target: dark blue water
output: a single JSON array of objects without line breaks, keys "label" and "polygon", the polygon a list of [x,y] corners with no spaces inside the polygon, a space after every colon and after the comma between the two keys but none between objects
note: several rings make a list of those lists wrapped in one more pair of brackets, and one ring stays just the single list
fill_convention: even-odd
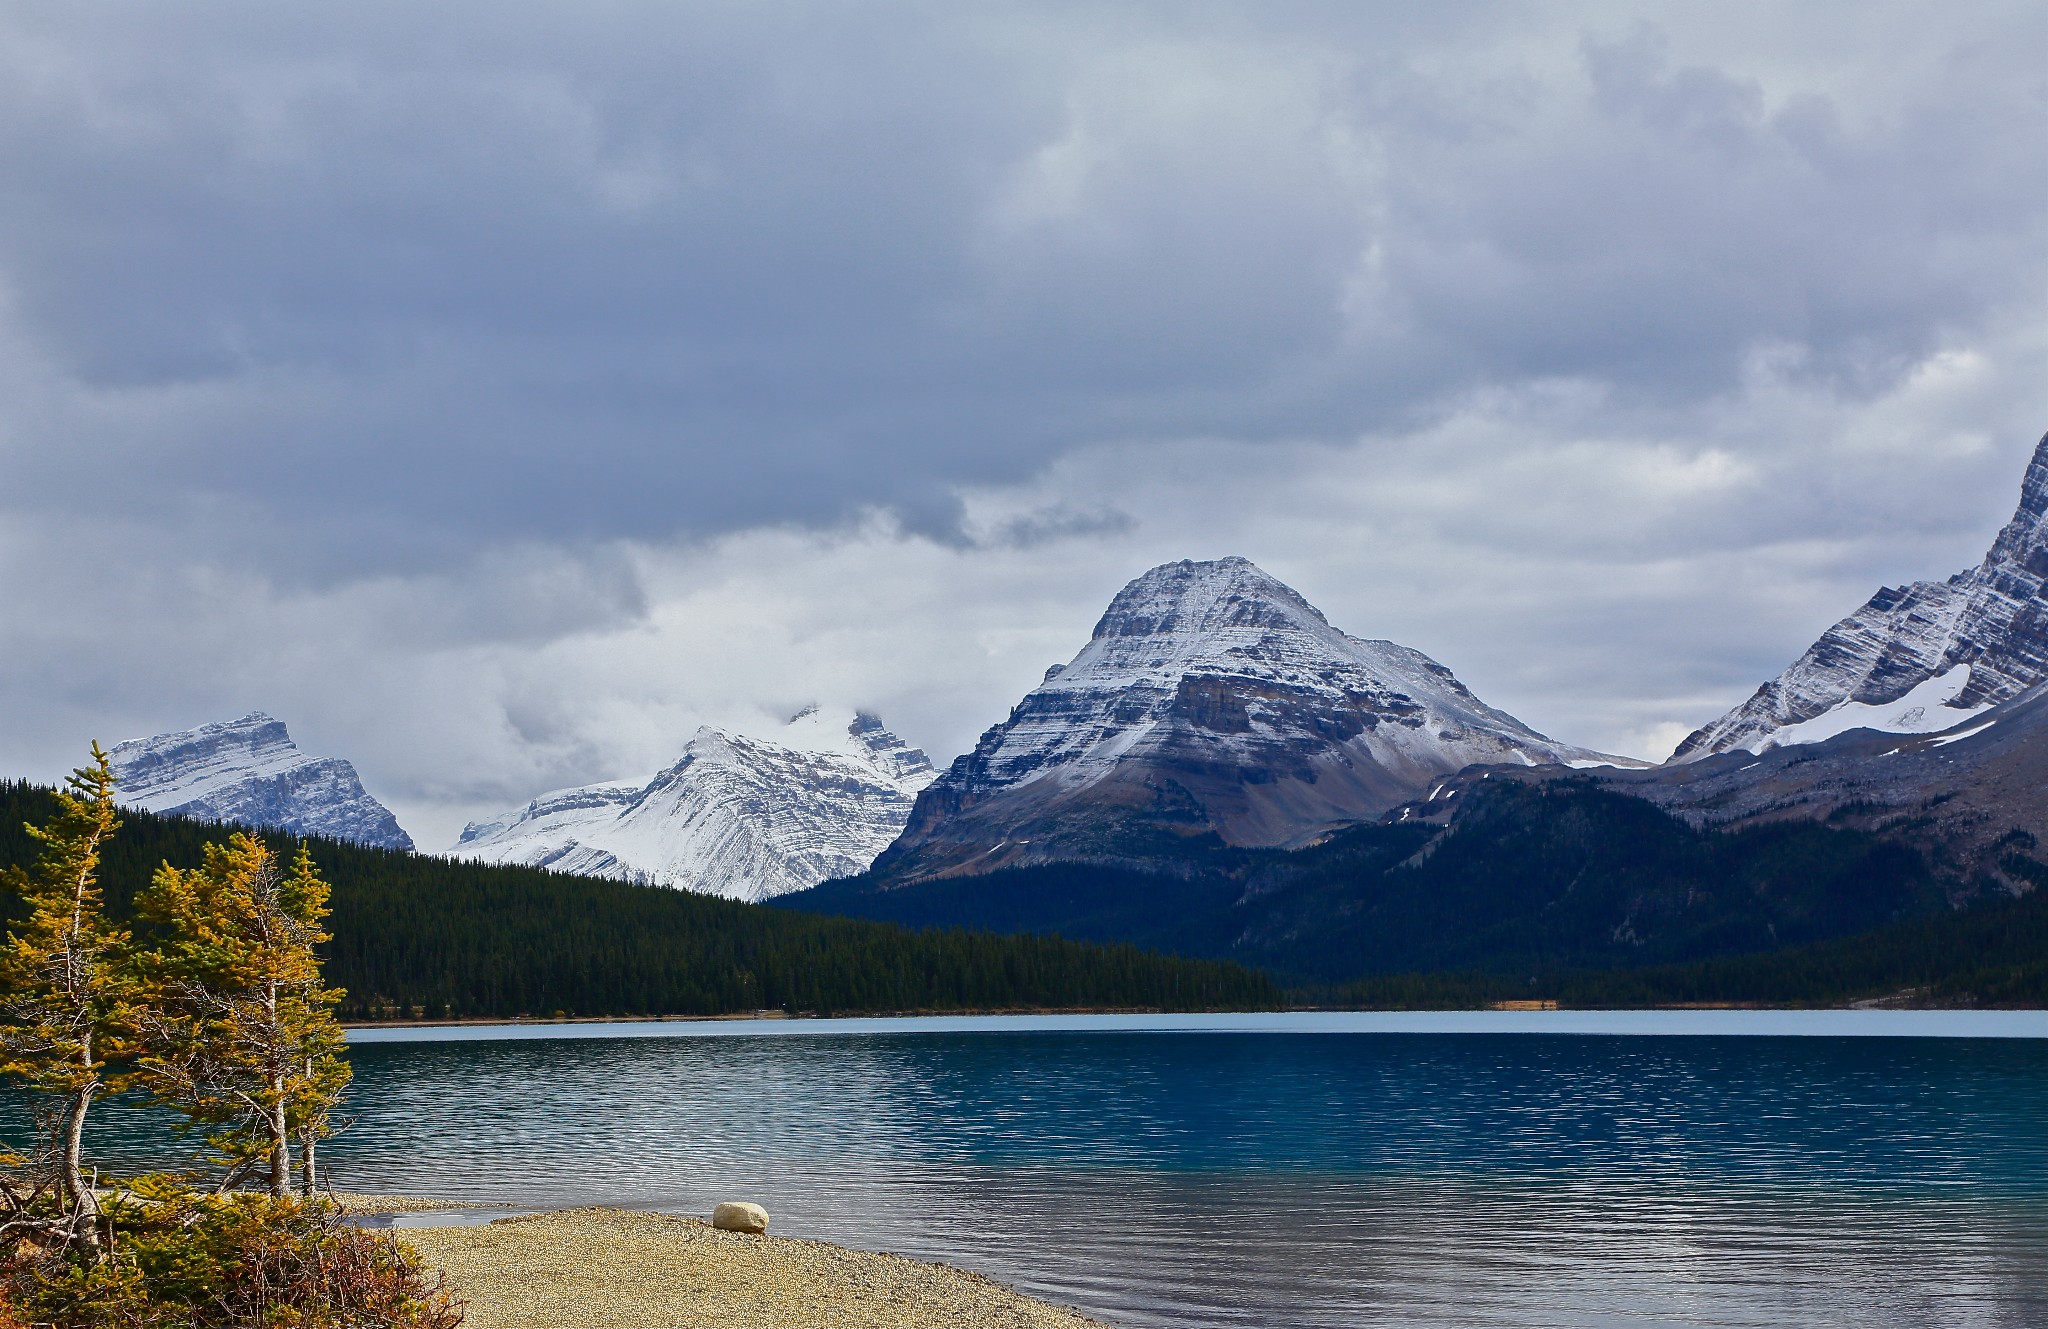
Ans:
[{"label": "dark blue water", "polygon": [[[336,1186],[543,1205],[602,1202],[702,1213],[721,1198],[752,1198],[772,1210],[777,1232],[946,1259],[1125,1325],[2048,1325],[2048,1039],[1111,1031],[376,1042],[356,1048],[355,1125],[330,1149]],[[100,1144],[134,1162],[161,1156],[157,1136],[133,1120],[105,1122]]]}]

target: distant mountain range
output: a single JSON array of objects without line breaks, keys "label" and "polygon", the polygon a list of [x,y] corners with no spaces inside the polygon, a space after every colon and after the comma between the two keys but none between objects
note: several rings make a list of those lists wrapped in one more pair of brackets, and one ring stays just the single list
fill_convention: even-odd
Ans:
[{"label": "distant mountain range", "polygon": [[240,719],[119,743],[109,753],[121,803],[168,815],[329,836],[371,846],[411,851],[415,845],[389,810],[366,791],[350,761],[311,757],[298,750],[282,722],[256,711]]},{"label": "distant mountain range", "polygon": [[[2018,510],[1979,567],[1945,581],[1882,591],[1741,706],[1691,736],[1668,764],[1652,768],[1562,747],[1477,702],[1442,669],[1401,648],[1343,638],[1288,590],[1240,560],[1157,568],[1125,589],[1086,650],[922,794],[903,836],[865,873],[782,900],[785,906],[923,925],[981,926],[1148,944],[1259,963],[1301,979],[1438,967],[1610,966],[1699,959],[1825,939],[2048,887],[2048,636],[2047,437],[2027,469]],[[1331,688],[1344,661],[1384,682]],[[1078,698],[1057,686],[1078,669]],[[1416,662],[1397,683],[1387,664]]]},{"label": "distant mountain range", "polygon": [[[447,856],[677,888],[739,900],[762,900],[863,870],[901,831],[917,794],[936,774],[928,759],[869,715],[849,712],[831,717],[812,707],[789,720],[776,743],[705,726],[697,732],[678,761],[648,782],[601,783],[545,793],[496,819],[469,824]],[[254,826],[411,852],[416,846],[388,809],[366,791],[350,762],[300,753],[281,722],[259,712],[232,721],[120,743],[111,754],[122,803],[169,815]]]},{"label": "distant mountain range", "polygon": [[[2018,509],[1979,566],[1943,581],[1882,589],[1741,705],[1688,737],[1668,763],[1655,767],[1558,742],[1478,699],[1445,667],[1409,647],[1344,634],[1295,591],[1242,558],[1164,564],[1135,578],[1111,602],[1086,643],[942,774],[869,715],[800,714],[773,741],[705,727],[655,779],[558,790],[464,832],[452,856],[616,878],[830,913],[1142,942],[1327,979],[1403,965],[1623,964],[1674,961],[1815,940],[2048,885],[2048,745],[2048,437],[2025,472]],[[124,798],[153,809],[411,847],[345,762],[304,757],[273,719],[255,716],[118,747]]]},{"label": "distant mountain range", "polygon": [[498,820],[468,825],[449,855],[474,861],[516,864],[683,889],[740,900],[764,900],[863,870],[903,828],[916,794],[936,774],[924,753],[905,744],[867,713],[831,718],[812,708],[790,719],[778,744],[705,726],[696,733],[678,761],[645,785],[601,784],[547,793]]}]

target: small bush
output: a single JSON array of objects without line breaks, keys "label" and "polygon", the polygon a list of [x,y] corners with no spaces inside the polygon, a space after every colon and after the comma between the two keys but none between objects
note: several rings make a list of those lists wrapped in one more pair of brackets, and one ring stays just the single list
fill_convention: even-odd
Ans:
[{"label": "small bush", "polygon": [[107,1255],[95,1263],[25,1242],[0,1257],[0,1329],[22,1321],[68,1329],[415,1329],[454,1329],[463,1312],[438,1276],[429,1277],[415,1254],[395,1237],[347,1224],[334,1206],[324,1201],[279,1200],[259,1195],[197,1196],[168,1181],[145,1181],[107,1207],[113,1239]]}]

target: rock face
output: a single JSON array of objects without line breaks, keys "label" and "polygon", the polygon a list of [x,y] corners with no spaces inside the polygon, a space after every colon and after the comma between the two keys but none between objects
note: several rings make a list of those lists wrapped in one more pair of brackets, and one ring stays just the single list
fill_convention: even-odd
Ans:
[{"label": "rock face", "polygon": [[2043,437],[2024,476],[2019,507],[1979,566],[1941,581],[1882,588],[1862,608],[1833,626],[1779,677],[1765,684],[1741,706],[1693,733],[1676,749],[1671,760],[1682,763],[1737,749],[1762,752],[1774,747],[1822,741],[1856,727],[1899,733],[1939,733],[2048,680],[2048,438]]},{"label": "rock face", "polygon": [[1553,741],[1474,697],[1445,667],[1404,645],[1348,637],[1290,588],[1242,558],[1163,564],[1133,581],[1114,598],[1086,646],[1064,667],[1058,666],[967,754],[920,795],[903,834],[875,864],[877,874],[902,881],[1059,860],[1116,860],[1143,836],[1213,834],[1242,847],[1298,845],[1410,799],[1434,778],[1475,763],[1602,765],[1622,760]]},{"label": "rock face", "polygon": [[1487,769],[1467,771],[1440,781],[1423,797],[1389,815],[1390,822],[1453,823],[1470,793],[1483,781],[1580,780],[1651,802],[1700,829],[1732,829],[1777,822],[1815,821],[1904,843],[1925,854],[1957,905],[1986,890],[2018,895],[2036,886],[2027,866],[2013,867],[2014,855],[2038,861],[2048,820],[2048,683],[1938,733],[1888,732],[1865,727],[1809,744],[1773,746],[1755,754],[1741,750],[1645,769],[1586,772]]},{"label": "rock face", "polygon": [[310,757],[296,748],[283,723],[257,711],[239,719],[117,744],[110,754],[121,803],[163,814],[278,829],[298,834],[320,835],[409,852],[414,844],[388,809],[366,791],[348,760]]},{"label": "rock face", "polygon": [[645,785],[609,783],[551,792],[500,819],[467,826],[450,856],[620,879],[751,901],[766,899],[864,870],[903,827],[917,793],[935,774],[927,759],[865,713],[839,723],[812,709],[792,718],[781,744],[706,727],[698,730],[677,762]]}]

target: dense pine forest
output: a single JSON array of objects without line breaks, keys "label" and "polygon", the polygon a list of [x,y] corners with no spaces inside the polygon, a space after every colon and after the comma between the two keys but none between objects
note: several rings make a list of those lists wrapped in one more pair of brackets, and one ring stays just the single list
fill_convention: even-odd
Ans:
[{"label": "dense pine forest", "polygon": [[[892,925],[808,916],[667,890],[526,869],[459,863],[314,838],[304,841],[333,888],[326,976],[348,993],[340,1012],[349,1019],[708,1015],[765,1010],[820,1013],[1040,1008],[1261,1009],[1280,1005],[1282,993],[1268,977],[1233,963],[1172,958],[1125,945],[1106,946],[954,929],[913,932]],[[162,862],[195,863],[219,827],[128,810],[105,855],[101,874],[112,914],[127,919],[135,896]],[[34,853],[23,824],[48,818],[53,801],[46,787],[13,781],[0,786],[0,865],[26,862]],[[265,838],[288,860],[302,841],[275,833]]]}]

